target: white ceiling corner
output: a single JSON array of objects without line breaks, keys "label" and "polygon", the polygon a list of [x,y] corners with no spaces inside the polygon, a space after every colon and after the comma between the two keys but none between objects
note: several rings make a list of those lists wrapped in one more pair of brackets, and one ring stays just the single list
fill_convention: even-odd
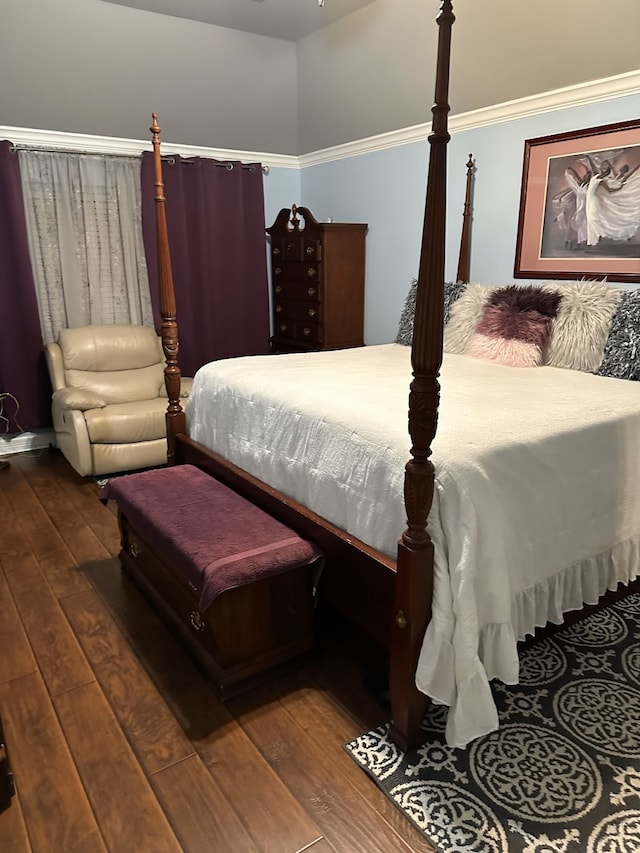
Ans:
[{"label": "white ceiling corner", "polygon": [[292,41],[297,41],[370,4],[376,0],[325,0],[324,5],[319,4],[318,0],[102,0],[118,5],[229,28],[260,35]]}]

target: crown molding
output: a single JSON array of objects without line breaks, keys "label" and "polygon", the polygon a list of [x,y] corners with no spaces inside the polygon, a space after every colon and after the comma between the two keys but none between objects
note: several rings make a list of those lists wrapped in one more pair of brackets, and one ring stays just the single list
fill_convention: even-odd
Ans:
[{"label": "crown molding", "polygon": [[[451,134],[569,108],[586,105],[640,93],[640,70],[539,94],[451,116],[447,124]],[[299,158],[301,168],[320,164],[420,141],[425,141],[431,131],[431,122],[421,124],[310,153]]]},{"label": "crown molding", "polygon": [[[640,70],[539,94],[451,116],[448,123],[451,134],[569,108],[591,104],[640,93]],[[162,141],[162,154],[176,154],[186,157],[202,156],[217,159],[261,163],[265,166],[282,168],[299,169],[426,140],[431,130],[431,122],[420,124],[323,149],[300,156],[255,152],[184,145]],[[0,138],[7,139],[15,144],[38,148],[74,150],[88,153],[134,155],[152,150],[151,140],[146,141],[35,129],[0,126]]]},{"label": "crown molding", "polygon": [[[0,126],[0,137],[8,140],[17,146],[26,146],[37,149],[78,151],[84,153],[107,154],[138,156],[145,151],[153,151],[151,140],[138,140],[37,129],[4,126]],[[204,147],[180,144],[162,140],[162,155],[174,154],[186,157],[195,157],[199,156],[224,160],[238,160],[244,162],[259,162],[266,165],[282,168],[299,168],[299,160],[297,156]]]},{"label": "crown molding", "polygon": [[496,124],[569,108],[578,107],[632,95],[640,93],[640,70],[571,86],[527,97],[455,116],[450,123],[452,132]]}]

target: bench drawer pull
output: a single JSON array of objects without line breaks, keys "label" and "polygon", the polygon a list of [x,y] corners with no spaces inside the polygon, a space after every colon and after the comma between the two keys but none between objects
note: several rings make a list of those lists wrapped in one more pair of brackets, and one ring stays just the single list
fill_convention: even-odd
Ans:
[{"label": "bench drawer pull", "polygon": [[193,628],[197,631],[201,631],[205,629],[205,624],[199,611],[195,610],[190,613],[190,621]]}]

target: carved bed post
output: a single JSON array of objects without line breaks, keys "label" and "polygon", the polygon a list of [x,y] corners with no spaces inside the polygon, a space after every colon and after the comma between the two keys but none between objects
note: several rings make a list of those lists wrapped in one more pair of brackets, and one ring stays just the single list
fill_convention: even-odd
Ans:
[{"label": "carved bed post", "polygon": [[411,358],[413,375],[409,396],[409,431],[412,443],[410,459],[405,468],[405,500],[407,526],[398,545],[397,576],[391,636],[390,689],[393,720],[389,736],[403,750],[411,749],[422,741],[421,724],[428,699],[415,688],[415,672],[424,634],[430,618],[433,583],[433,546],[426,527],[434,490],[434,468],[430,459],[432,442],[436,433],[440,386],[438,380],[442,360],[445,248],[447,147],[449,136],[447,123],[451,33],[454,18],[451,0],[442,0],[437,20],[439,31],[432,130],[429,136],[430,154]]},{"label": "carved bed post", "polygon": [[462,232],[456,281],[461,282],[469,282],[470,267],[471,205],[472,181],[474,166],[473,155],[469,153],[469,158],[466,165],[467,168],[465,198],[463,212],[463,219]]},{"label": "carved bed post", "polygon": [[158,270],[160,289],[160,310],[162,322],[161,333],[163,350],[166,362],[164,370],[168,404],[166,414],[167,440],[167,464],[173,464],[175,452],[175,435],[185,432],[185,416],[180,401],[181,372],[178,363],[178,355],[179,345],[174,286],[173,281],[166,218],[164,189],[160,148],[160,137],[161,129],[157,122],[157,114],[153,113],[151,130],[154,155],[156,223],[158,262]]}]

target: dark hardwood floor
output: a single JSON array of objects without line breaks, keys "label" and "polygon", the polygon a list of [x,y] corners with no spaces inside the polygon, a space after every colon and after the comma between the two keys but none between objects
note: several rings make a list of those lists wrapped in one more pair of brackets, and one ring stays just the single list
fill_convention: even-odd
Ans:
[{"label": "dark hardwood floor", "polygon": [[121,575],[118,562],[119,539],[114,506],[99,503],[95,482],[78,477],[56,450],[14,455],[0,477],[0,710],[17,791],[10,808],[0,815],[1,853],[67,853],[97,851],[156,853],[175,851],[227,853],[297,853],[359,853],[432,852],[431,847],[343,750],[344,741],[386,720],[388,713],[363,687],[363,675],[378,657],[365,641],[336,620],[323,619],[319,625],[320,649],[288,673],[224,705],[217,701],[207,683],[134,586]]}]

